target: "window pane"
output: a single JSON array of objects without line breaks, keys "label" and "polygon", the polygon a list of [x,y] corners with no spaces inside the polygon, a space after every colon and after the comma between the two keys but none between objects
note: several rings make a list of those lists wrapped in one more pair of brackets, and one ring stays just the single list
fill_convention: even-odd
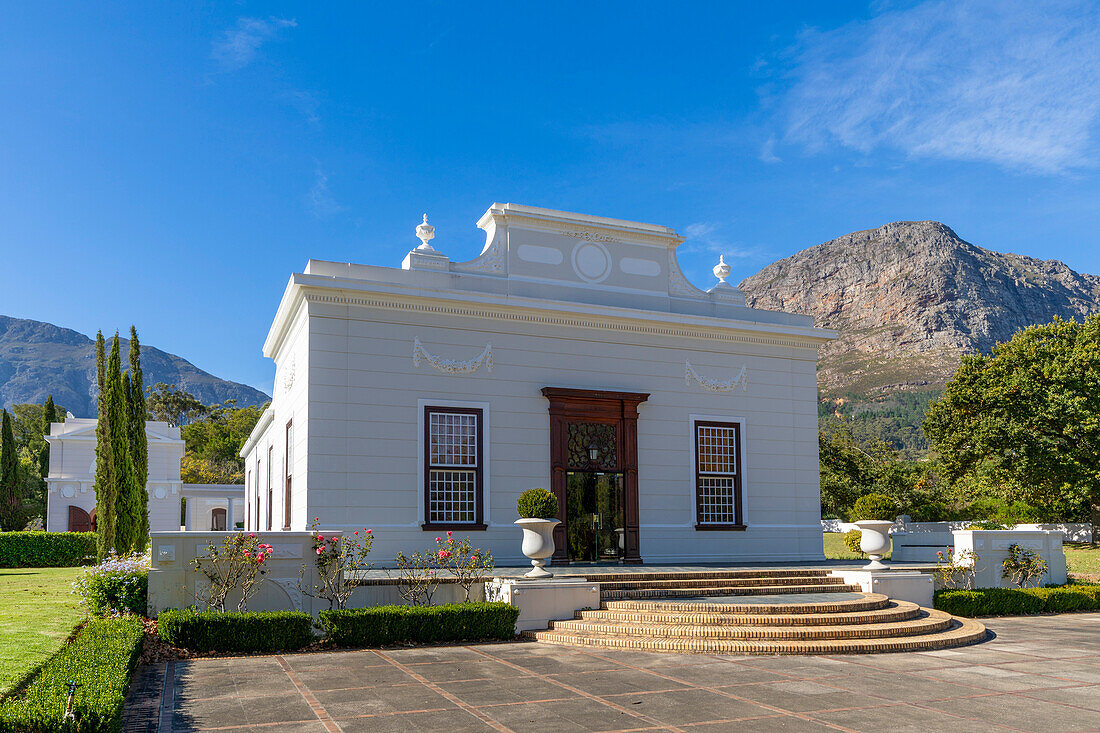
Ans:
[{"label": "window pane", "polygon": [[434,412],[429,414],[430,422],[430,441],[429,464],[435,466],[476,466],[478,462],[477,447],[477,414]]},{"label": "window pane", "polygon": [[737,473],[736,460],[737,449],[736,442],[737,435],[734,426],[697,426],[697,451],[698,473],[706,473],[727,474],[732,475]]},{"label": "window pane", "polygon": [[699,522],[704,523],[735,524],[736,520],[734,483],[733,477],[699,477]]},{"label": "window pane", "polygon": [[472,471],[431,470],[429,492],[429,523],[446,523],[457,522],[473,523],[475,519],[476,472]]}]

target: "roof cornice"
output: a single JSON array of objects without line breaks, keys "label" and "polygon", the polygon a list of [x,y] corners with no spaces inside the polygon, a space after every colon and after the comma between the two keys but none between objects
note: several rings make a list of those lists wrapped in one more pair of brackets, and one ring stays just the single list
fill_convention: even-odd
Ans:
[{"label": "roof cornice", "polygon": [[433,291],[397,284],[358,281],[295,273],[290,280],[264,348],[264,355],[273,359],[289,326],[290,317],[303,302],[327,303],[362,307],[451,314],[484,319],[571,326],[639,333],[807,348],[815,348],[837,337],[837,331],[815,327],[768,323],[580,303],[570,303],[517,296],[473,292]]}]

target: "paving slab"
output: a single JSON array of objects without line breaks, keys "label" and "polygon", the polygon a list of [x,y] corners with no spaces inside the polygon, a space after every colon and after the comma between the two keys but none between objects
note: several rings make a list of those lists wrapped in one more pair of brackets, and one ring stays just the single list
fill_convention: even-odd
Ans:
[{"label": "paving slab", "polygon": [[521,642],[184,660],[141,670],[126,712],[127,730],[167,733],[203,730],[326,733],[345,731],[548,731],[804,731],[834,730],[933,733],[940,731],[1100,731],[1100,614],[1063,615],[987,621],[996,637],[979,646],[934,652],[837,656],[748,657],[595,650]]}]

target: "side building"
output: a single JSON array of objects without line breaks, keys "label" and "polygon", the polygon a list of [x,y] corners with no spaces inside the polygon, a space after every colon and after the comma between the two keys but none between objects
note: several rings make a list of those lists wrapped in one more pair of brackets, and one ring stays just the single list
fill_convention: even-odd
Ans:
[{"label": "side building", "polygon": [[714,268],[718,281],[706,292],[692,285],[679,268],[676,251],[684,239],[668,227],[511,204],[493,204],[477,223],[487,237],[480,257],[458,264],[431,245],[435,230],[426,221],[416,229],[422,243],[407,254],[401,269],[313,260],[288,283],[262,351],[276,363],[274,398],[240,453],[246,462],[246,528],[260,531],[305,530],[315,518],[328,529],[373,528],[378,561],[434,545],[433,539],[448,529],[493,553],[499,564],[521,563],[515,501],[524,489],[543,486],[557,494],[560,508],[554,562],[676,563],[822,560],[819,516],[816,365],[818,346],[836,336],[804,316],[747,308],[724,261]]},{"label": "side building", "polygon": [[[195,485],[182,483],[180,467],[185,448],[179,428],[160,421],[147,421],[148,467],[147,484],[150,531],[177,531],[182,528],[207,530],[232,528],[243,515],[244,501],[242,487],[238,485]],[[94,528],[96,500],[94,485],[96,465],[96,418],[69,418],[63,423],[52,423],[47,440],[50,447],[50,470],[47,479],[47,507],[46,528],[50,531],[90,531]],[[187,497],[187,520],[181,523],[182,499]]]}]

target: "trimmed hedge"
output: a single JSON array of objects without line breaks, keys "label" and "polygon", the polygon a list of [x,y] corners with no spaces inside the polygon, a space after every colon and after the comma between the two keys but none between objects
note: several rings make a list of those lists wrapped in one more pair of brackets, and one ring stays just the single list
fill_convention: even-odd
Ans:
[{"label": "trimmed hedge", "polygon": [[[120,730],[124,703],[130,684],[131,676],[141,649],[144,632],[142,621],[137,617],[94,618],[75,637],[52,658],[46,662],[23,690],[0,703],[0,731],[27,733],[70,731],[116,732]],[[63,721],[68,691],[67,684],[71,679],[81,683],[75,694],[76,723]]]},{"label": "trimmed hedge", "polygon": [[323,611],[319,614],[321,624],[328,638],[339,646],[378,646],[402,642],[425,642],[468,641],[489,639],[506,640],[514,638],[519,609],[505,603],[493,602],[481,602],[428,606],[384,606],[367,608]]},{"label": "trimmed hedge", "polygon": [[989,588],[973,590],[940,590],[935,593],[933,604],[935,608],[951,614],[965,617],[1027,615],[1100,610],[1100,585],[1082,584],[1073,584],[1065,586],[1020,589],[1006,588]]},{"label": "trimmed hedge", "polygon": [[67,567],[84,565],[94,563],[96,558],[96,533],[28,531],[0,533],[0,568],[49,567]]},{"label": "trimmed hedge", "polygon": [[271,652],[300,649],[313,641],[312,618],[308,613],[293,611],[226,613],[189,608],[163,611],[158,618],[158,637],[171,645],[196,651],[248,652]]}]

